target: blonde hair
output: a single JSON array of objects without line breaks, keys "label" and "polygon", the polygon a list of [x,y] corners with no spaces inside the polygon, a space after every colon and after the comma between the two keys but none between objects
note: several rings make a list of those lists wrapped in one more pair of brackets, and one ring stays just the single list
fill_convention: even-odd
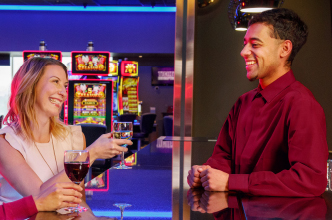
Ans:
[{"label": "blonde hair", "polygon": [[[14,77],[11,86],[11,94],[9,102],[9,111],[4,119],[4,124],[10,126],[14,130],[16,134],[29,141],[36,141],[32,132],[32,124],[38,125],[34,108],[34,105],[36,101],[36,94],[35,87],[43,74],[46,66],[55,65],[62,67],[66,74],[67,78],[68,78],[66,66],[60,62],[51,58],[45,58],[35,57],[24,62],[24,63],[17,72]],[[61,122],[57,116],[55,116],[50,118],[50,131],[55,137],[63,139],[68,135],[69,129]]]}]

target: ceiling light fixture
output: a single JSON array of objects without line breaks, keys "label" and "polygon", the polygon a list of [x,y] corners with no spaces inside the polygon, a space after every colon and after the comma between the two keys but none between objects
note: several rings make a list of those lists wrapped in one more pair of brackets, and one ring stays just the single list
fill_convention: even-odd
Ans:
[{"label": "ceiling light fixture", "polygon": [[263,11],[281,7],[281,6],[284,2],[284,0],[230,0],[230,2],[228,6],[228,17],[232,28],[238,31],[243,31],[247,30],[248,23],[251,18],[254,14],[255,13],[260,13]]},{"label": "ceiling light fixture", "polygon": [[248,13],[243,13],[239,10],[239,6],[235,14],[237,15],[234,18],[234,29],[237,31],[246,31],[248,28],[248,23],[251,18],[252,18],[252,14]]},{"label": "ceiling light fixture", "polygon": [[275,8],[279,8],[283,4],[284,0],[242,0],[240,6],[240,10],[241,12],[250,13],[258,13]]}]

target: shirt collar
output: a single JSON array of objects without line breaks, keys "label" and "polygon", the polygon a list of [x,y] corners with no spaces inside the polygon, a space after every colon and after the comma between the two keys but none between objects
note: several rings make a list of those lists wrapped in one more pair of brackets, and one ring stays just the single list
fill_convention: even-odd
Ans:
[{"label": "shirt collar", "polygon": [[264,89],[261,88],[260,85],[258,86],[257,93],[260,93],[266,101],[266,102],[270,102],[273,98],[290,85],[296,81],[292,69],[285,74],[279,78],[269,85]]}]

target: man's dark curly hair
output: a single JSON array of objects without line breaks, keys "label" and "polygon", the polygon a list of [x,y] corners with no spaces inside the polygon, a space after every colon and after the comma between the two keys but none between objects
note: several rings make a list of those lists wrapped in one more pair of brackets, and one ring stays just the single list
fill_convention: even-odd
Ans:
[{"label": "man's dark curly hair", "polygon": [[288,61],[291,66],[293,60],[295,56],[301,48],[306,42],[308,34],[308,27],[300,18],[296,13],[289,9],[281,8],[277,8],[279,9],[274,9],[263,12],[254,16],[249,22],[248,26],[257,23],[262,23],[268,25],[272,25],[273,29],[273,32],[271,32],[273,38],[284,40],[290,40],[293,46],[292,51],[287,61]]}]

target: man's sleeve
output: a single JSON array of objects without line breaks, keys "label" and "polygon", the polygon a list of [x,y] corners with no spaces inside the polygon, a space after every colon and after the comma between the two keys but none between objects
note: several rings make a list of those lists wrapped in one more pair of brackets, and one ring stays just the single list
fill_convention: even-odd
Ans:
[{"label": "man's sleeve", "polygon": [[314,100],[306,98],[298,98],[290,105],[290,109],[287,113],[286,121],[285,122],[288,129],[287,135],[288,145],[288,159],[291,166],[289,170],[284,170],[278,173],[274,173],[270,171],[260,171],[249,174],[230,174],[229,179],[229,190],[234,190],[261,196],[290,196],[301,197],[320,196],[324,191],[327,184],[327,178],[326,174],[327,170],[328,148],[326,138],[326,125],[324,112],[320,105]]},{"label": "man's sleeve", "polygon": [[233,120],[237,120],[236,114],[236,110],[238,109],[238,101],[233,107],[228,116],[220,132],[212,155],[207,161],[204,165],[208,165],[212,167],[213,168],[223,171],[227,173],[231,173],[232,148],[232,144],[233,132],[234,131],[233,127],[236,122]]},{"label": "man's sleeve", "polygon": [[36,207],[35,203],[31,195],[30,197],[25,197],[21,199],[14,202],[6,203],[3,204],[0,208],[0,219],[25,219],[37,213],[38,211]]}]

